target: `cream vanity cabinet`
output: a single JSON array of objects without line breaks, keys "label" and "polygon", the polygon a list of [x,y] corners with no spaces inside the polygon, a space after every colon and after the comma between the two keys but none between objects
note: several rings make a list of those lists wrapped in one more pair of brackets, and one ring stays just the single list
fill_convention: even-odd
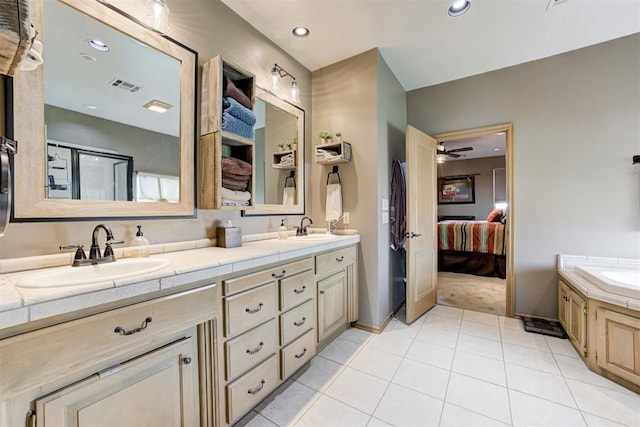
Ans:
[{"label": "cream vanity cabinet", "polygon": [[569,336],[570,341],[574,347],[584,359],[587,355],[587,337],[586,333],[587,325],[587,305],[586,300],[579,295],[564,281],[559,280],[559,318],[560,322]]},{"label": "cream vanity cabinet", "polygon": [[210,350],[215,339],[216,305],[219,301],[218,290],[214,284],[134,304],[0,340],[0,425],[4,426],[119,425],[161,425],[184,426],[215,425],[214,376]]},{"label": "cream vanity cabinet", "polygon": [[287,378],[314,356],[316,349],[314,337],[315,329],[315,286],[313,270],[313,258],[307,258],[223,281],[224,333],[224,359],[221,364],[224,368],[226,382],[223,394],[226,401],[226,422],[232,424],[254,407]]},{"label": "cream vanity cabinet", "polygon": [[357,246],[351,246],[315,256],[315,266],[317,289],[318,323],[317,338],[319,345],[324,345],[334,338],[347,328],[351,322],[355,322],[358,318]]}]

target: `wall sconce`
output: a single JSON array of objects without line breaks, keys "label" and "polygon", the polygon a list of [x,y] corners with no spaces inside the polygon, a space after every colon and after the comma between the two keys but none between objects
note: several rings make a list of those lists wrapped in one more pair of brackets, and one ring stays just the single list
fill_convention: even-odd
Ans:
[{"label": "wall sconce", "polygon": [[291,86],[291,98],[293,102],[300,102],[300,93],[296,78],[277,64],[274,64],[271,73],[272,87],[272,91],[276,93],[280,91],[281,86],[283,77],[289,77],[292,79]]},{"label": "wall sconce", "polygon": [[143,23],[154,29],[161,34],[168,34],[170,30],[169,19],[170,11],[165,0],[147,0],[146,5],[146,14],[143,19]]}]

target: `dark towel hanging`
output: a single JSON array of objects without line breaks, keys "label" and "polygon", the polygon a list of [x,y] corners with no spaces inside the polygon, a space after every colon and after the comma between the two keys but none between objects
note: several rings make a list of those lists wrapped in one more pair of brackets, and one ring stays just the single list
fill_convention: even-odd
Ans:
[{"label": "dark towel hanging", "polygon": [[392,164],[391,193],[390,196],[390,220],[391,242],[391,248],[397,251],[401,249],[405,240],[406,222],[406,185],[402,170],[401,161],[395,160]]}]

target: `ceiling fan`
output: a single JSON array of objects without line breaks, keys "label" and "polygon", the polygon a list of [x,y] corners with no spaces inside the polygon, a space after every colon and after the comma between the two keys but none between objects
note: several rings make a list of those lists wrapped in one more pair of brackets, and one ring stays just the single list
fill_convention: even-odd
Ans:
[{"label": "ceiling fan", "polygon": [[447,150],[444,145],[444,143],[440,143],[437,147],[437,154],[443,163],[447,156],[454,158],[458,158],[462,156],[461,154],[455,154],[458,152],[470,151],[474,149],[471,146],[458,148],[450,150]]}]

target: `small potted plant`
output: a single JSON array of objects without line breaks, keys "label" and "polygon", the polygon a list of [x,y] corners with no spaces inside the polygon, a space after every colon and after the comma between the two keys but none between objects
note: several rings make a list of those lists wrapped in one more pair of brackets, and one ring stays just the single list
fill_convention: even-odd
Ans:
[{"label": "small potted plant", "polygon": [[281,151],[285,151],[286,144],[282,143],[277,145],[279,146],[277,147],[279,147]]},{"label": "small potted plant", "polygon": [[332,135],[326,131],[321,131],[318,136],[323,141],[320,143],[324,144],[328,144],[332,143]]},{"label": "small potted plant", "polygon": [[295,151],[296,151],[297,147],[297,137],[293,137],[293,138],[289,140],[288,145],[290,150]]},{"label": "small potted plant", "polygon": [[336,142],[341,143],[342,141],[342,135],[341,131],[337,131],[335,135],[336,139]]}]

